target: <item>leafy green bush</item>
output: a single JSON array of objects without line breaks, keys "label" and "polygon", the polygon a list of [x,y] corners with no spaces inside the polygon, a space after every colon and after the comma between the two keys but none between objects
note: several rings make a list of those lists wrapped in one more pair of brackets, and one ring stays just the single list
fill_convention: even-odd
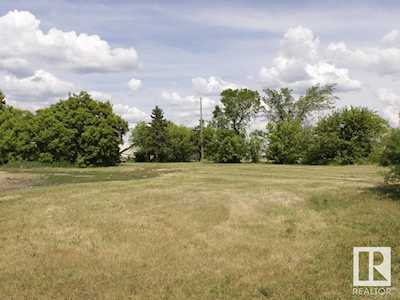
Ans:
[{"label": "leafy green bush", "polygon": [[167,128],[167,151],[168,161],[177,162],[185,162],[190,161],[194,158],[195,154],[195,147],[192,141],[192,130],[184,126],[177,125],[169,121]]},{"label": "leafy green bush", "polygon": [[280,164],[289,164],[300,163],[303,157],[305,132],[299,120],[286,120],[275,123],[270,123],[268,126],[268,130],[267,137],[269,142],[267,152],[267,158],[275,163]]},{"label": "leafy green bush", "polygon": [[236,134],[235,130],[227,129],[216,129],[215,138],[213,142],[210,146],[210,159],[216,162],[225,163],[239,163],[245,158],[246,154],[246,143],[245,138],[241,135]]},{"label": "leafy green bush", "polygon": [[147,123],[143,121],[137,123],[131,132],[130,141],[130,142],[134,147],[135,161],[138,162],[146,162],[150,161],[151,156],[149,148],[149,139],[150,129]]},{"label": "leafy green bush", "polygon": [[27,111],[20,110],[9,106],[4,106],[0,111],[0,165],[10,161],[27,160],[34,160],[37,156],[37,150],[35,145],[32,141],[34,133],[32,126],[33,118],[33,114]]},{"label": "leafy green bush", "polygon": [[384,142],[384,147],[380,162],[382,166],[396,165],[400,165],[400,129],[392,129],[387,137]]},{"label": "leafy green bush", "polygon": [[[204,154],[204,158],[207,159],[212,160],[213,148],[212,148],[215,138],[217,129],[215,128],[210,124],[209,124],[203,128],[203,138]],[[196,160],[200,160],[201,156],[201,143],[200,130],[200,126],[196,126],[196,127],[192,129],[192,141],[191,141],[194,147],[194,159]]]},{"label": "leafy green bush", "polygon": [[291,89],[287,88],[282,88],[277,90],[269,89],[264,90],[265,96],[263,97],[264,109],[268,119],[267,127],[268,131],[267,137],[268,141],[267,158],[275,163],[285,164],[302,163],[304,160],[305,147],[308,142],[309,133],[308,122],[313,113],[326,110],[333,108],[335,102],[337,98],[334,94],[335,85],[323,85],[325,86],[316,85],[307,89],[304,95],[296,99]]},{"label": "leafy green bush", "polygon": [[80,93],[72,95],[66,100],[61,101],[47,108],[37,111],[33,121],[33,129],[34,135],[33,140],[39,153],[38,157],[39,161],[48,163],[57,162],[67,162],[76,164],[81,167],[92,166],[103,166],[114,165],[120,161],[119,146],[122,142],[122,137],[128,130],[128,126],[127,122],[113,112],[110,102],[101,102],[93,100],[89,94],[85,92]]},{"label": "leafy green bush", "polygon": [[385,166],[390,166],[390,171],[386,173],[385,180],[387,183],[398,182],[400,181],[400,129],[392,129],[390,134],[385,141],[384,148],[380,163]]},{"label": "leafy green bush", "polygon": [[369,161],[376,150],[377,145],[381,144],[382,138],[388,127],[387,122],[376,113],[365,108],[355,107],[350,107],[335,112],[319,121],[313,132],[312,139],[306,155],[306,162],[313,164],[326,164],[330,163],[347,164],[361,163]]}]

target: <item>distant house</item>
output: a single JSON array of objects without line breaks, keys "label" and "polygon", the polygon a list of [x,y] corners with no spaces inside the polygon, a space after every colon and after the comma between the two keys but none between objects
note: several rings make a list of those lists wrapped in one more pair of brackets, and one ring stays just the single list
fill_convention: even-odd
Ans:
[{"label": "distant house", "polygon": [[123,145],[120,147],[121,155],[121,161],[126,162],[124,161],[133,160],[135,159],[135,152],[138,150],[137,147],[133,146],[130,147],[129,145]]}]

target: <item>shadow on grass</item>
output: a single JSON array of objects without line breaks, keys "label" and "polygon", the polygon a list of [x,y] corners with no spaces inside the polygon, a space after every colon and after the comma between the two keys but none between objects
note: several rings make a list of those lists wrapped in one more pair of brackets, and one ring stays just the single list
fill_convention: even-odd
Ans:
[{"label": "shadow on grass", "polygon": [[373,188],[370,188],[370,191],[375,193],[388,199],[390,199],[396,201],[400,201],[400,184],[383,184]]},{"label": "shadow on grass", "polygon": [[3,168],[2,170],[10,173],[10,179],[12,179],[12,174],[31,174],[37,176],[29,180],[29,183],[25,184],[15,184],[8,189],[9,190],[19,189],[20,188],[34,186],[50,186],[66,184],[95,183],[93,182],[125,181],[148,179],[171,173],[179,172],[181,170],[173,169],[161,169],[153,168],[139,169],[128,171],[117,171],[102,169],[94,169],[90,170],[86,169],[73,169],[75,168],[63,169],[50,168],[44,169],[39,168],[25,169],[21,169]]},{"label": "shadow on grass", "polygon": [[157,177],[161,173],[148,171],[147,171],[125,172],[106,173],[90,172],[86,172],[82,173],[78,172],[69,172],[61,173],[47,174],[39,181],[34,185],[43,186],[67,184],[90,183],[95,182],[120,181],[136,180]]}]

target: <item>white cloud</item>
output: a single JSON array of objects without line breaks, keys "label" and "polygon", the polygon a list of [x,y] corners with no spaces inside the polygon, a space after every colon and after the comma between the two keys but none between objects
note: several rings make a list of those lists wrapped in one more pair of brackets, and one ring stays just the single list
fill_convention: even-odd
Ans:
[{"label": "white cloud", "polygon": [[27,60],[20,58],[14,58],[10,57],[12,58],[5,58],[0,60],[0,70],[7,71],[13,74],[18,75],[27,75],[31,73],[31,69]]},{"label": "white cloud", "polygon": [[192,79],[192,86],[195,92],[200,95],[219,95],[223,90],[230,89],[236,89],[240,87],[236,84],[229,82],[223,80],[214,76],[210,76],[209,78],[197,77]]},{"label": "white cloud", "polygon": [[138,90],[141,86],[141,80],[132,78],[128,83],[128,85],[131,91],[134,92]]},{"label": "white cloud", "polygon": [[[184,96],[176,92],[171,92],[163,91],[161,97],[168,103],[167,108],[169,116],[172,116],[172,120],[176,122],[181,124],[185,124],[188,126],[197,126],[199,118],[200,96],[196,96],[192,95]],[[215,106],[217,102],[213,98],[202,96],[203,108],[203,116],[207,121],[211,116],[211,112]]]},{"label": "white cloud", "polygon": [[106,93],[94,90],[90,90],[92,91],[88,91],[92,98],[99,101],[111,101],[112,99],[113,98],[111,94]]},{"label": "white cloud", "polygon": [[282,55],[286,57],[299,59],[306,60],[314,60],[318,58],[318,54],[320,41],[319,40],[310,29],[301,26],[297,26],[288,29],[284,36],[282,42],[281,40]]},{"label": "white cloud", "polygon": [[37,70],[32,76],[19,78],[14,75],[5,75],[0,78],[0,85],[8,97],[14,100],[24,100],[39,101],[43,102],[58,97],[63,97],[74,90],[75,88],[73,84],[59,79],[52,74],[42,70]]},{"label": "white cloud", "polygon": [[337,89],[342,92],[360,89],[362,85],[360,81],[350,78],[349,71],[347,68],[339,68],[327,60],[321,48],[319,38],[315,36],[311,30],[301,26],[288,29],[281,42],[281,47],[278,55],[273,61],[271,67],[262,67],[259,72],[259,77],[264,86],[273,88],[286,86],[298,91],[302,91],[311,85],[320,84],[337,84]]},{"label": "white cloud", "polygon": [[[65,68],[79,72],[114,72],[131,70],[138,66],[138,56],[135,48],[112,48],[107,42],[103,40],[97,35],[90,35],[83,33],[77,33],[73,31],[66,32],[52,27],[48,32],[43,32],[40,28],[40,21],[34,15],[27,11],[21,11],[15,10],[9,12],[0,18],[0,61],[13,59],[23,64],[27,62],[39,64],[44,61]],[[5,69],[11,70],[7,66]],[[24,68],[28,67],[24,64]]]},{"label": "white cloud", "polygon": [[[181,96],[179,93],[175,92],[171,92],[163,91],[161,95],[163,99],[168,100],[169,104],[177,106],[181,109],[183,110],[188,109],[193,109],[197,112],[199,105],[200,101],[200,97],[191,95],[187,96]],[[205,109],[209,109],[214,107],[216,103],[217,102],[208,97],[202,97],[203,107]]]},{"label": "white cloud", "polygon": [[374,47],[354,48],[347,46],[347,44],[343,42],[335,43],[331,43],[328,47],[327,52],[327,56],[337,64],[355,67],[375,73],[379,75],[396,75],[400,74],[400,34],[398,30],[394,30],[386,34],[382,39],[382,44]]},{"label": "white cloud", "polygon": [[127,105],[121,104],[116,104],[112,106],[117,114],[118,113],[122,118],[126,120],[131,124],[146,120],[147,116],[144,112],[139,109],[138,108]]},{"label": "white cloud", "polygon": [[12,106],[20,109],[27,110],[32,111],[30,112],[35,112],[35,111],[51,104],[51,102],[45,102],[47,101],[39,102],[29,102],[27,101],[23,102],[19,101],[15,101],[9,98],[7,98],[7,103]]},{"label": "white cloud", "polygon": [[[136,107],[124,104],[118,103],[117,104],[113,104],[114,113],[115,112],[121,116],[123,118],[128,121],[129,124],[133,124],[147,119],[147,114],[142,111]],[[98,91],[93,90],[88,92],[92,97],[94,99],[100,101],[112,101],[114,97],[110,94]]]},{"label": "white cloud", "polygon": [[211,76],[207,78],[197,77],[192,79],[192,88],[195,93],[188,95],[183,95],[175,91],[163,91],[160,96],[167,102],[169,114],[176,118],[177,122],[185,124],[189,126],[195,126],[198,124],[200,101],[200,96],[202,100],[203,114],[204,119],[210,119],[212,111],[218,103],[218,98],[221,92],[227,89],[232,89],[245,88],[244,86],[230,82],[224,80],[215,76]]},{"label": "white cloud", "polygon": [[308,64],[304,61],[302,61],[295,58],[292,58],[280,55],[274,59],[271,67],[261,67],[259,74],[260,79],[266,86],[275,87],[281,87],[284,85],[295,85],[299,82],[307,80],[308,78],[305,68]]},{"label": "white cloud", "polygon": [[400,34],[398,30],[392,30],[383,37],[382,40],[383,43],[390,46],[391,45],[398,44],[400,41]]},{"label": "white cloud", "polygon": [[337,68],[333,65],[324,62],[320,62],[314,65],[306,65],[306,72],[310,76],[312,85],[319,84],[323,84],[321,85],[336,83],[341,91],[347,91],[356,90],[360,89],[362,85],[360,81],[351,79],[348,73],[349,73],[348,69],[341,68]]},{"label": "white cloud", "polygon": [[393,124],[400,125],[399,123],[400,103],[400,95],[397,95],[393,90],[384,88],[380,88],[382,89],[378,89],[376,93],[383,106],[382,110],[384,114],[389,120],[391,124]]}]

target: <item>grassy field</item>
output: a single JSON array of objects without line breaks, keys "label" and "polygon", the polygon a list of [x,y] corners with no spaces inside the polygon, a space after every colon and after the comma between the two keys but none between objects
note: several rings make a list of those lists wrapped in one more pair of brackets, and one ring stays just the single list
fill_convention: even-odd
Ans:
[{"label": "grassy field", "polygon": [[352,299],[352,247],[357,246],[392,246],[392,299],[400,299],[399,283],[400,265],[399,246],[400,232],[400,196],[393,190],[382,188],[381,168],[369,166],[329,167],[300,166],[191,164],[127,164],[119,167],[92,169],[35,168],[31,169],[0,169],[0,299]]}]

